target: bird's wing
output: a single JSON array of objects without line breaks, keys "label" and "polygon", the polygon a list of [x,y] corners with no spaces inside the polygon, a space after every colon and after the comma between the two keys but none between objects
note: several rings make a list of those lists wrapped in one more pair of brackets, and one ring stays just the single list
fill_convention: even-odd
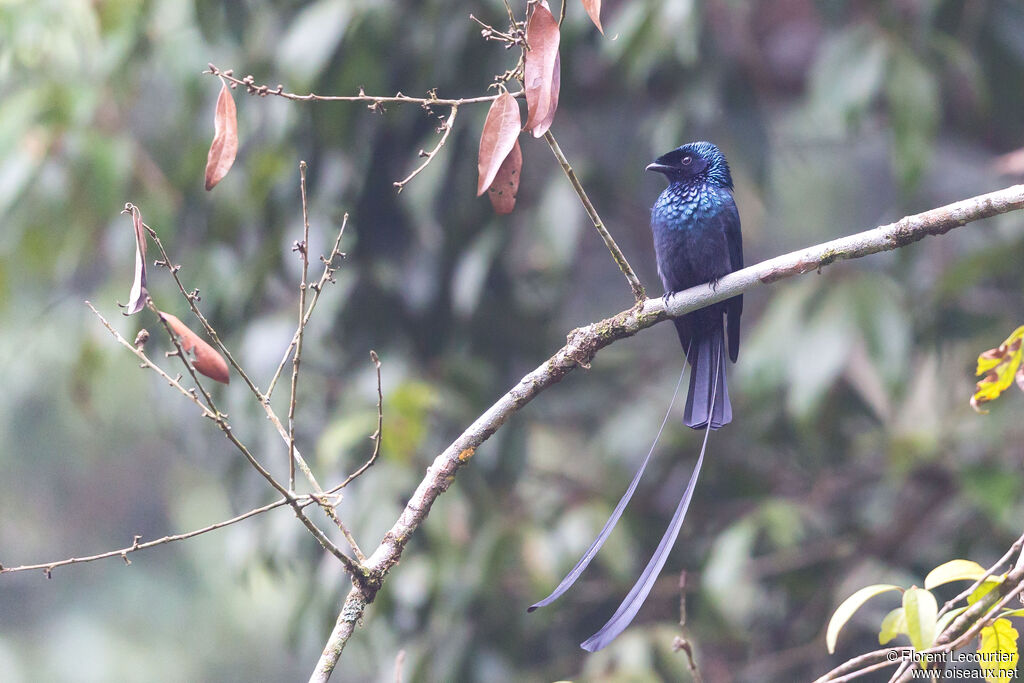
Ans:
[{"label": "bird's wing", "polygon": [[730,194],[730,199],[725,210],[720,214],[723,219],[723,226],[729,250],[730,262],[733,271],[739,270],[744,267],[742,245],[741,225],[738,210]]},{"label": "bird's wing", "polygon": [[[738,210],[730,194],[726,208],[719,216],[728,247],[731,270],[736,271],[744,268],[741,227]],[[726,308],[728,323],[728,346],[730,359],[735,363],[738,357],[740,334],[740,319],[743,304],[742,295],[729,299],[726,303]]]}]

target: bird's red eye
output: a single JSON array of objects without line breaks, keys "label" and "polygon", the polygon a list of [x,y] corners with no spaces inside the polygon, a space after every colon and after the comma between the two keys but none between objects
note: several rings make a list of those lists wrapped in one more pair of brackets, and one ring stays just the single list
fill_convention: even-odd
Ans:
[{"label": "bird's red eye", "polygon": [[681,165],[686,166],[692,163],[692,157],[690,156],[684,156],[681,160]]}]

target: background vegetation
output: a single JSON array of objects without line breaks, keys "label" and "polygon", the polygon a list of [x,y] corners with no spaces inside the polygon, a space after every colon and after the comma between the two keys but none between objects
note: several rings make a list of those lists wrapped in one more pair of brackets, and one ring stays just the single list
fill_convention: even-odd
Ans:
[{"label": "background vegetation", "polygon": [[[487,106],[465,106],[442,154],[397,197],[392,187],[434,143],[436,120],[415,106],[389,107],[382,116],[356,104],[300,104],[235,94],[243,143],[234,169],[212,194],[201,188],[218,82],[200,74],[208,62],[295,91],[478,95],[514,55],[482,40],[468,13],[500,23],[504,6],[495,0],[240,2],[7,0],[0,5],[0,556],[3,565],[62,559],[203,526],[270,500],[270,493],[209,425],[113,342],[81,302],[88,297],[110,316],[127,296],[134,246],[123,202],[137,203],[203,297],[204,310],[256,376],[267,381],[292,333],[298,261],[289,250],[301,227],[296,164],[308,161],[315,254],[348,211],[347,258],[308,333],[298,442],[316,470],[341,475],[366,458],[377,411],[370,347],[383,359],[385,432],[381,462],[349,491],[340,512],[367,546],[378,542],[433,456],[511,384],[560,345],[567,330],[630,306],[632,298],[544,143],[524,144],[523,180],[515,213],[499,218],[475,191],[477,139]],[[577,588],[558,605],[528,617],[524,608],[552,588],[601,526],[658,426],[683,358],[667,324],[603,351],[594,365],[533,402],[482,448],[432,513],[346,650],[336,681],[390,680],[400,648],[412,680],[651,680],[685,678],[685,660],[669,648],[678,630],[678,570],[688,571],[688,631],[708,680],[803,680],[873,646],[884,605],[860,611],[828,658],[822,633],[838,600],[869,582],[919,583],[929,569],[954,556],[992,563],[1020,533],[1023,438],[1020,395],[1007,396],[984,418],[969,410],[974,358],[1023,321],[1024,218],[1014,213],[909,247],[748,294],[742,351],[730,379],[737,421],[717,434],[677,550],[634,627],[597,656],[577,648],[617,605],[663,532],[699,447],[698,436],[675,421],[624,522]],[[641,171],[655,156],[687,140],[713,139],[733,164],[748,263],[1008,184],[1014,163],[998,156],[1024,145],[1024,8],[1012,0],[868,2],[606,1],[603,38],[571,1],[562,36],[562,97],[553,129],[615,237],[652,293],[658,289],[646,213],[663,183]],[[291,680],[309,673],[348,587],[341,570],[283,509],[215,534],[120,560],[0,579],[0,680]],[[265,453],[282,453],[279,439],[237,382],[221,392],[236,429]],[[154,274],[150,289],[157,302],[183,316],[166,275]],[[130,339],[140,322],[116,320]]]}]

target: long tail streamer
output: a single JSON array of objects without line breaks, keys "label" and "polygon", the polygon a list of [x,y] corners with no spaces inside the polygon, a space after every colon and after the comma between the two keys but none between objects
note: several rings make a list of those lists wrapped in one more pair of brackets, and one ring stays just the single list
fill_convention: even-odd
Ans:
[{"label": "long tail streamer", "polygon": [[577,563],[549,596],[529,607],[527,612],[532,612],[555,601],[572,586],[589,564],[608,538],[635,491],[652,455],[660,437],[668,421],[686,371],[685,362],[664,418],[647,455],[642,462],[627,490],[615,508],[599,534]]},{"label": "long tail streamer", "polygon": [[[680,530],[691,500],[704,458],[712,421],[709,418],[699,457],[684,494],[680,501],[667,529],[651,559],[633,587],[627,595],[617,610],[600,630],[580,645],[584,650],[595,652],[605,647],[617,637],[632,621],[650,592],[668,557]],[[716,375],[715,388],[717,388],[717,376],[720,370],[721,358],[720,346],[715,368]],[[714,405],[714,389],[711,404]]]}]

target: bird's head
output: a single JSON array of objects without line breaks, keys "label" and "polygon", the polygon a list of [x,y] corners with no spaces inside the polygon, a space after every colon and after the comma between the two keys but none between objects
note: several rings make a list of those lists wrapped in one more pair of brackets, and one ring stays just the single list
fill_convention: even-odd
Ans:
[{"label": "bird's head", "polygon": [[645,168],[649,171],[654,171],[664,174],[670,182],[681,182],[685,183],[706,182],[722,187],[732,188],[732,180],[727,161],[717,146],[709,142],[700,141],[683,145],[661,156]]}]

